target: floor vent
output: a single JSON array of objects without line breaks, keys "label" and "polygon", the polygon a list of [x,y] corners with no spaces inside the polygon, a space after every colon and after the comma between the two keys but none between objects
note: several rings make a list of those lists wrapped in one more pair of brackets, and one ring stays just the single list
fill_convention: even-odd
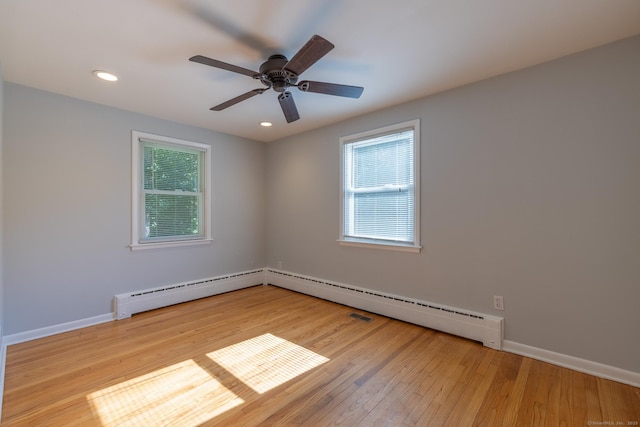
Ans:
[{"label": "floor vent", "polygon": [[378,314],[405,321],[482,342],[485,346],[496,349],[502,349],[503,331],[503,318],[453,307],[437,304],[422,300],[408,298],[401,296],[353,286],[275,269],[267,268],[266,273],[266,283],[320,298],[372,313]]},{"label": "floor vent", "polygon": [[363,321],[368,323],[372,321],[374,319],[357,313],[350,313],[349,316],[355,319]]}]

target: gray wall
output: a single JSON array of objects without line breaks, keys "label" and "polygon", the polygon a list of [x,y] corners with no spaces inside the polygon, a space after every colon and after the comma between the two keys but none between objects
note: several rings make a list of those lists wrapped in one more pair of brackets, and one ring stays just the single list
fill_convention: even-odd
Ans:
[{"label": "gray wall", "polygon": [[[113,296],[118,293],[247,270],[265,265],[265,201],[264,190],[266,144],[169,122],[8,83],[5,87],[4,132],[4,242],[6,335],[110,313]],[[131,162],[130,133],[132,129],[210,144],[212,148],[212,216],[214,241],[212,245],[130,252],[131,208]]]},{"label": "gray wall", "polygon": [[[276,267],[280,261],[285,270],[505,317],[505,339],[633,371],[640,372],[640,309],[640,84],[640,36],[364,116],[270,144],[267,155],[267,250],[269,266]],[[419,255],[340,246],[336,242],[339,224],[339,137],[416,118],[421,119],[421,238],[424,248]],[[504,295],[505,312],[492,309],[492,295]]]}]

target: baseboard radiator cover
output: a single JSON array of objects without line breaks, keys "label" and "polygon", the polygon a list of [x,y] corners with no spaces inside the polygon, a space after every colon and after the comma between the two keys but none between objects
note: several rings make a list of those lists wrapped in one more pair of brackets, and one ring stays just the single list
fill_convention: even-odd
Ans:
[{"label": "baseboard radiator cover", "polygon": [[266,283],[345,305],[448,333],[481,342],[486,346],[494,349],[501,350],[503,341],[503,318],[395,295],[362,288],[269,268],[266,271]]},{"label": "baseboard radiator cover", "polygon": [[188,282],[114,295],[115,307],[115,316],[117,320],[128,318],[135,314],[180,303],[249,287],[265,283],[265,269],[254,270]]}]

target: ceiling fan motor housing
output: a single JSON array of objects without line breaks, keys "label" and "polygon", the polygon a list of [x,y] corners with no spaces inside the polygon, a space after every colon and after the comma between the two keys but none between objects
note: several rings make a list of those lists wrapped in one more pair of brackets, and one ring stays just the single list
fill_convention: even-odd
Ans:
[{"label": "ceiling fan motor housing", "polygon": [[262,83],[269,87],[271,87],[277,92],[285,92],[289,86],[294,85],[297,81],[298,75],[286,71],[282,68],[288,63],[288,59],[283,55],[277,54],[269,57],[267,61],[262,64],[259,69]]}]

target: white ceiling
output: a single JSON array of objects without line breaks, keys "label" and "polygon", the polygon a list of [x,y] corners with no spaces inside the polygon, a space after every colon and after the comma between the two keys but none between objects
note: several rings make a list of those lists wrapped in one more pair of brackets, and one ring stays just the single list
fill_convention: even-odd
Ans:
[{"label": "white ceiling", "polygon": [[[270,141],[479,80],[532,65],[640,33],[640,0],[321,0],[116,0],[104,1],[70,0],[1,0],[0,5],[0,65],[6,81],[187,124],[263,141]],[[196,53],[254,70],[270,55],[278,52],[290,58],[315,33],[331,41],[337,47],[302,74],[301,79],[364,86],[364,92],[359,100],[291,90],[302,119],[287,125],[273,90],[216,113],[208,108],[262,85],[249,77],[187,61]],[[99,81],[91,73],[97,69],[109,70],[121,78],[116,84]],[[275,123],[270,129],[257,124],[264,119]]]}]

